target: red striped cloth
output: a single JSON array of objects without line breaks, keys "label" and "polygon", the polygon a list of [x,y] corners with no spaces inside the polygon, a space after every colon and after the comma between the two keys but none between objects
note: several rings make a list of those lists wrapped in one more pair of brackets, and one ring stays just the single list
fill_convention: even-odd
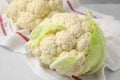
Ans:
[{"label": "red striped cloth", "polygon": [[1,14],[0,17],[0,28],[1,28],[4,35],[6,36],[7,34],[3,24],[3,20]]},{"label": "red striped cloth", "polygon": [[[3,24],[3,20],[1,14],[0,17],[0,27],[4,36],[7,36],[7,32],[4,25]],[[29,41],[29,38],[20,32],[16,32],[16,35],[17,33],[20,37],[21,35],[21,38],[27,42]],[[10,26],[9,25],[9,27],[10,27]]]},{"label": "red striped cloth", "polygon": [[9,49],[15,52],[18,52],[25,53],[25,45],[29,40],[29,36],[28,38],[29,34],[29,31],[25,30],[17,30],[16,24],[15,26],[14,24],[11,20],[6,17],[6,15],[2,14],[4,15],[0,15],[0,32],[1,30],[0,35],[1,35],[0,38],[0,45],[1,45],[8,48]]}]

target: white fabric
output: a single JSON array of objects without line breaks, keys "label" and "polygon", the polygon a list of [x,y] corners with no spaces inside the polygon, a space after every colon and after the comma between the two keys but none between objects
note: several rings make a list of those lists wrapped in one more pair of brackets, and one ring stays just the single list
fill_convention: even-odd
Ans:
[{"label": "white fabric", "polygon": [[4,14],[2,15],[1,15],[3,23],[4,28],[7,34],[7,36],[4,36],[4,35],[1,28],[0,29],[0,45],[4,46],[5,47],[14,52],[18,52],[24,54],[25,52],[25,46],[23,46],[27,43],[26,42],[21,36],[16,33],[17,32],[19,32],[26,36],[27,38],[29,34],[29,31],[25,30],[20,30],[18,31],[16,25],[14,24],[13,23],[10,19],[7,18],[5,14]]},{"label": "white fabric", "polygon": [[[97,16],[99,18],[95,20],[101,28],[104,33],[105,37],[106,37],[107,47],[107,54],[105,64],[103,68],[100,71],[93,75],[87,76],[82,76],[80,77],[84,79],[82,80],[106,80],[104,73],[104,71],[105,67],[106,67],[114,71],[118,70],[120,67],[120,37],[119,39],[120,33],[120,21],[115,20],[114,17],[105,15],[97,12],[93,11],[93,14]],[[12,23],[12,21],[7,18],[6,15],[2,14],[3,24],[6,30],[8,35],[6,36],[4,36],[0,27],[0,45],[6,47],[14,52],[25,53],[25,47],[26,41],[21,38],[22,37],[15,33],[19,31],[17,30],[16,26]],[[44,68],[40,67],[38,60],[37,60],[32,56],[30,52],[31,52],[30,49],[27,48],[27,60],[29,64],[36,74],[40,76],[40,79],[47,80],[70,80],[70,78],[63,76],[60,75],[53,71],[46,69],[42,69]],[[79,4],[79,0],[70,0],[72,3],[74,8],[77,10],[84,12],[86,12],[88,9],[85,8],[80,6]],[[2,11],[6,9],[8,7],[8,3],[4,0],[0,0],[4,2],[0,2],[0,13],[4,13]],[[64,7],[66,10],[67,11],[71,11],[68,6],[68,4],[66,4],[66,0],[62,0],[64,1]],[[22,30],[18,32],[20,32],[28,37],[29,33],[27,30]],[[12,32],[11,30],[12,27]]]}]

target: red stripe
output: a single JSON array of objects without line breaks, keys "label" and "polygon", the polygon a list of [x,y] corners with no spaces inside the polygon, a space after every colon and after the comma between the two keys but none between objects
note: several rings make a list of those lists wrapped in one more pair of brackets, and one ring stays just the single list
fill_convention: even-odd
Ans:
[{"label": "red stripe", "polygon": [[23,33],[17,32],[15,32],[19,35],[27,42],[29,41],[29,38],[22,34]]},{"label": "red stripe", "polygon": [[74,76],[73,76],[71,77],[75,80],[83,80],[78,77]]},{"label": "red stripe", "polygon": [[4,28],[3,23],[2,16],[0,14],[0,25],[3,33],[5,37],[7,34]]},{"label": "red stripe", "polygon": [[[87,15],[83,13],[76,10],[72,7],[72,5],[69,0],[67,0],[67,3],[72,11],[83,15]],[[94,16],[92,17],[96,18],[98,17]]]}]

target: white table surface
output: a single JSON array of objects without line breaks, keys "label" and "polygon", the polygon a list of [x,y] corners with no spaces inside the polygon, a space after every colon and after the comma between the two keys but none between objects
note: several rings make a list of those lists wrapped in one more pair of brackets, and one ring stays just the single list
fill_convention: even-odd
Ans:
[{"label": "white table surface", "polygon": [[[34,73],[28,65],[26,61],[26,59],[24,55],[22,55],[16,54],[2,47],[0,47],[0,80],[40,80],[40,78],[35,74]],[[115,16],[117,20],[118,18],[120,21],[120,15],[119,17],[120,11],[120,4],[87,4],[89,5],[85,4],[84,6],[89,8],[100,12],[103,13]],[[105,71],[106,77],[107,75],[107,80],[120,80],[120,70],[119,70],[115,72],[111,71],[106,69]]]}]

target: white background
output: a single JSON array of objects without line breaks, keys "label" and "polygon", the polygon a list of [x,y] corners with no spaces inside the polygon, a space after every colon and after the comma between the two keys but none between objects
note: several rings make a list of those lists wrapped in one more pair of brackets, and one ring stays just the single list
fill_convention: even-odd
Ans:
[{"label": "white background", "polygon": [[91,4],[96,3],[103,3],[105,4],[108,3],[106,4],[111,3],[118,3],[116,4],[120,3],[120,0],[81,0],[81,3],[86,4],[90,3],[89,4],[93,3]]}]

